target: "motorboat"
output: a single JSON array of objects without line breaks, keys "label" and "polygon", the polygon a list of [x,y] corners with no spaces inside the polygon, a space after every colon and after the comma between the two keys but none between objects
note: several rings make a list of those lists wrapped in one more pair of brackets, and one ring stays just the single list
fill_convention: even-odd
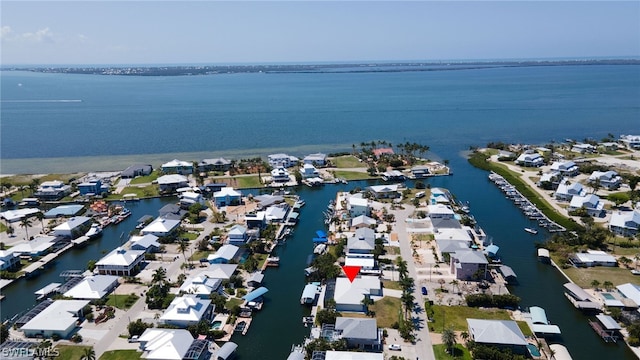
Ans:
[{"label": "motorboat", "polygon": [[524,228],[525,231],[531,234],[537,234],[538,232],[537,230],[530,228]]},{"label": "motorboat", "polygon": [[96,223],[93,223],[90,228],[84,235],[91,239],[98,237],[102,234],[102,227],[100,224]]}]

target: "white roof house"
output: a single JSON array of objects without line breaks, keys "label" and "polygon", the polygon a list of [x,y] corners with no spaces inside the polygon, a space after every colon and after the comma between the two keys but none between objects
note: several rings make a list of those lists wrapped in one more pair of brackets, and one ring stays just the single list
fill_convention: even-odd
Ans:
[{"label": "white roof house", "polygon": [[640,135],[621,135],[620,137],[620,141],[626,145],[629,149],[640,149]]},{"label": "white roof house", "polygon": [[477,343],[483,344],[500,345],[511,347],[514,346],[518,348],[523,347],[526,351],[527,342],[525,337],[515,321],[509,320],[495,320],[473,319],[467,319],[470,337]]},{"label": "white roof house", "polygon": [[13,252],[20,255],[35,256],[40,256],[46,254],[55,244],[56,237],[43,235],[39,235],[32,240],[20,243],[12,247],[11,250]]},{"label": "white roof house", "polygon": [[473,240],[469,233],[469,230],[461,227],[447,228],[441,227],[434,229],[434,240],[454,240],[465,241],[470,245],[471,241]]},{"label": "white roof house", "polygon": [[27,218],[31,216],[41,212],[38,208],[24,208],[22,209],[8,210],[0,213],[0,218],[4,219],[9,222],[13,222],[20,221],[24,218],[27,217]]},{"label": "white roof house", "polygon": [[623,295],[626,298],[630,299],[640,306],[640,285],[636,284],[629,283],[625,283],[617,286],[616,287],[619,293]]},{"label": "white roof house", "polygon": [[180,226],[181,220],[176,220],[168,219],[159,217],[157,218],[142,229],[141,229],[140,233],[143,235],[154,235],[159,237],[168,236]]},{"label": "white roof house", "polygon": [[179,196],[180,200],[180,204],[187,207],[197,203],[197,204],[204,205],[205,203],[204,196],[203,198],[202,194],[190,191],[184,191],[186,192],[182,192]]},{"label": "white roof house", "polygon": [[101,299],[113,290],[119,283],[118,281],[119,277],[110,275],[93,275],[85,278],[79,283],[63,294],[66,297],[70,297],[76,299],[90,300]]},{"label": "white roof house", "polygon": [[338,337],[345,339],[349,348],[372,349],[377,349],[381,350],[382,331],[378,328],[376,319],[368,319],[345,317],[337,317],[335,324],[335,332],[339,333]]},{"label": "white roof house", "polygon": [[584,190],[582,185],[578,182],[571,182],[567,179],[563,179],[558,186],[554,195],[556,199],[561,200],[570,201],[573,196],[582,196],[586,195],[586,191]]},{"label": "white roof house", "polygon": [[589,194],[584,196],[573,196],[570,203],[569,207],[569,211],[576,210],[581,208],[585,208],[589,214],[596,217],[600,215],[604,209],[604,203],[600,201],[599,197],[593,194]]},{"label": "white roof house", "polygon": [[301,169],[300,168],[300,172],[303,178],[310,178],[319,177],[320,175],[319,171],[315,168],[315,166],[309,163],[305,163]]},{"label": "white roof house", "polygon": [[383,353],[362,352],[348,351],[338,351],[330,350],[325,352],[324,360],[383,360],[384,358]]},{"label": "white roof house", "polygon": [[192,276],[186,279],[180,287],[179,291],[184,293],[191,294],[208,299],[211,294],[220,290],[222,282],[222,278],[214,278],[210,277],[205,273],[199,273],[198,275]]},{"label": "white roof house", "polygon": [[131,236],[129,242],[130,240],[130,248],[133,250],[143,250],[147,252],[154,252],[159,250],[161,245],[158,241],[158,236],[151,234],[147,234],[142,236]]},{"label": "white roof house", "polygon": [[373,194],[377,198],[394,198],[399,196],[399,184],[389,184],[387,185],[379,185],[369,186],[368,188]]},{"label": "white roof house", "polygon": [[298,163],[299,159],[296,157],[292,156],[282,153],[272,154],[268,155],[268,162],[270,166],[274,167],[283,167],[287,168],[293,166]]},{"label": "white roof house", "polygon": [[431,219],[440,218],[449,219],[454,218],[455,213],[454,212],[450,207],[444,204],[437,204],[433,205],[428,205],[427,208],[428,215]]},{"label": "white roof house", "polygon": [[375,276],[362,276],[360,277],[356,277],[352,283],[346,277],[338,277],[336,280],[334,298],[336,302],[336,311],[344,311],[363,312],[364,308],[362,302],[365,296],[382,296],[382,289],[380,279]]},{"label": "white roof house", "polygon": [[196,273],[196,276],[206,276],[210,278],[219,279],[229,279],[235,272],[239,264],[210,264],[207,270],[199,271],[201,272]]},{"label": "white roof house", "polygon": [[185,174],[189,174],[193,172],[193,163],[185,161],[175,159],[161,165],[161,168],[164,173],[172,173]]},{"label": "white roof house", "polygon": [[175,298],[168,307],[160,318],[160,322],[168,325],[172,325],[180,327],[186,327],[190,325],[194,325],[204,319],[211,320],[212,308],[210,299],[203,299],[192,294]]},{"label": "white roof house", "polygon": [[618,188],[622,182],[622,177],[618,175],[615,171],[610,170],[605,172],[595,171],[588,177],[588,182],[592,184],[599,182],[599,185],[605,188],[610,190]]},{"label": "white roof house", "polygon": [[99,260],[96,264],[96,268],[99,274],[104,275],[130,276],[137,273],[139,264],[143,261],[144,257],[145,251],[141,250],[128,250],[118,247]]},{"label": "white roof house", "polygon": [[355,217],[351,219],[351,227],[357,228],[364,227],[369,227],[373,225],[376,225],[376,220],[365,215],[361,215]]},{"label": "white roof house", "polygon": [[171,329],[149,328],[138,338],[140,348],[143,352],[142,358],[150,360],[182,360],[192,344],[194,339],[189,331],[182,329]]},{"label": "white roof house", "polygon": [[597,266],[616,266],[617,261],[615,257],[603,251],[595,250],[587,250],[587,253],[576,253],[570,257],[573,263],[577,266],[584,266],[588,267]]},{"label": "white roof house", "polygon": [[68,338],[77,326],[77,322],[82,316],[82,309],[91,302],[87,300],[56,300],[50,305],[22,326],[21,329],[27,337],[33,337],[40,336],[48,338],[55,334],[63,338]]},{"label": "white roof house", "polygon": [[230,244],[226,244],[221,246],[216,253],[210,254],[207,258],[208,262],[212,264],[221,264],[230,262],[237,254],[239,250],[239,247]]},{"label": "white roof house", "polygon": [[291,179],[289,171],[284,167],[278,167],[271,170],[271,178],[273,182],[289,182]]},{"label": "white roof house", "polygon": [[219,191],[214,193],[214,198],[216,206],[219,207],[233,205],[241,202],[241,198],[242,196],[241,192],[237,191],[232,187],[224,187]]},{"label": "white roof house", "polygon": [[609,224],[609,229],[613,232],[619,235],[626,236],[633,236],[637,233],[640,228],[640,210],[635,210],[633,211],[619,211],[612,213],[611,218]]},{"label": "white roof house", "polygon": [[16,267],[20,265],[20,258],[18,254],[9,249],[10,250],[0,250],[0,270],[4,270],[9,269]]},{"label": "white roof house", "polygon": [[370,211],[369,204],[368,200],[362,197],[358,196],[350,196],[348,199],[348,203],[349,213],[351,217],[355,217],[363,215],[369,215]]},{"label": "white roof house", "polygon": [[521,154],[516,160],[515,163],[522,166],[533,167],[538,167],[543,165],[544,163],[544,158],[538,153],[533,152],[529,153],[524,152],[526,153]]},{"label": "white roof house", "polygon": [[315,154],[310,154],[304,157],[303,160],[304,164],[314,164],[322,166],[325,165],[327,155],[322,153],[313,153]]},{"label": "white roof house", "polygon": [[558,161],[551,164],[550,170],[559,172],[564,175],[569,176],[573,176],[577,174],[578,174],[579,170],[578,166],[572,161]]},{"label": "white roof house", "polygon": [[164,175],[157,178],[157,183],[162,186],[163,185],[182,185],[186,186],[188,183],[188,178],[182,175],[178,174],[167,174],[169,175]]},{"label": "white roof house", "polygon": [[237,244],[241,245],[246,243],[248,238],[247,233],[247,228],[241,225],[237,224],[236,224],[229,230],[228,235],[228,242],[231,244]]},{"label": "white roof house", "polygon": [[360,267],[364,270],[369,270],[374,269],[375,265],[375,261],[374,257],[369,257],[355,256],[347,254],[345,258],[345,265],[348,266],[358,266]]},{"label": "white roof house", "polygon": [[90,227],[93,220],[89,217],[80,216],[76,216],[69,219],[68,221],[53,228],[54,234],[56,236],[66,237],[74,239],[85,234]]}]

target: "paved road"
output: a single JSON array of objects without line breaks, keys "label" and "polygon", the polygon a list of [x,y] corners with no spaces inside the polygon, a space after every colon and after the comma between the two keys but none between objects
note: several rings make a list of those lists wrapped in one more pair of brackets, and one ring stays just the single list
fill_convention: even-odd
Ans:
[{"label": "paved road", "polygon": [[[427,299],[422,295],[416,282],[413,293],[416,303],[412,317],[417,325],[416,336],[416,344],[415,349],[417,358],[423,360],[435,360],[435,355],[433,351],[432,343],[430,338],[426,314],[424,307],[424,301]],[[410,205],[404,205],[405,209],[388,211],[395,215],[395,232],[397,232],[399,241],[402,259],[407,262],[409,276],[415,280],[418,279],[412,255],[412,250],[410,246],[409,236],[406,230],[406,226],[405,219],[409,217],[414,211],[414,207]]]}]

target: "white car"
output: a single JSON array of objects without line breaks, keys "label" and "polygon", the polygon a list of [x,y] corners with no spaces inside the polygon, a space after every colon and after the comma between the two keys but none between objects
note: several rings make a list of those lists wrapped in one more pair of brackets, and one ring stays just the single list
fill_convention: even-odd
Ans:
[{"label": "white car", "polygon": [[389,345],[389,350],[395,350],[399,351],[401,350],[401,346],[398,344],[393,344]]}]

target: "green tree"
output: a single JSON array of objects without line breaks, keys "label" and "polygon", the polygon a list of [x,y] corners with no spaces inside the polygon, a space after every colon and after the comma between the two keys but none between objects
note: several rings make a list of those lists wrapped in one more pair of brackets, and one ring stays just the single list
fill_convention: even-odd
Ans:
[{"label": "green tree", "polygon": [[41,223],[42,230],[43,234],[45,232],[44,223],[45,215],[41,212],[37,212],[35,215],[35,216]]},{"label": "green tree", "polygon": [[94,347],[88,347],[90,348],[86,348],[83,350],[83,354],[80,359],[81,360],[96,360],[96,354],[94,349],[92,348]]},{"label": "green tree", "polygon": [[142,335],[147,328],[149,328],[153,327],[153,324],[143,322],[141,319],[137,319],[137,320],[128,324],[127,328],[130,336],[138,336]]},{"label": "green tree", "polygon": [[152,275],[152,283],[157,284],[161,284],[165,282],[167,278],[166,273],[166,269],[163,267],[159,267]]},{"label": "green tree", "polygon": [[93,272],[95,270],[96,264],[96,260],[92,259],[93,260],[89,260],[87,264],[87,270],[90,270],[88,271]]},{"label": "green tree", "polygon": [[452,354],[452,350],[453,346],[457,343],[455,332],[450,328],[445,328],[441,336],[442,340],[442,341],[446,346],[449,354]]},{"label": "green tree", "polygon": [[317,312],[316,319],[316,321],[320,324],[335,324],[338,313],[333,309],[322,309]]},{"label": "green tree", "polygon": [[28,228],[32,226],[31,220],[27,217],[23,217],[20,222],[20,226],[25,228],[26,240],[28,240],[30,239],[28,233]]},{"label": "green tree", "polygon": [[5,323],[1,323],[3,324],[0,324],[0,344],[3,343],[8,339],[9,335],[9,329]]},{"label": "green tree", "polygon": [[608,291],[610,291],[613,287],[613,283],[610,281],[607,280],[603,282],[603,287]]}]

